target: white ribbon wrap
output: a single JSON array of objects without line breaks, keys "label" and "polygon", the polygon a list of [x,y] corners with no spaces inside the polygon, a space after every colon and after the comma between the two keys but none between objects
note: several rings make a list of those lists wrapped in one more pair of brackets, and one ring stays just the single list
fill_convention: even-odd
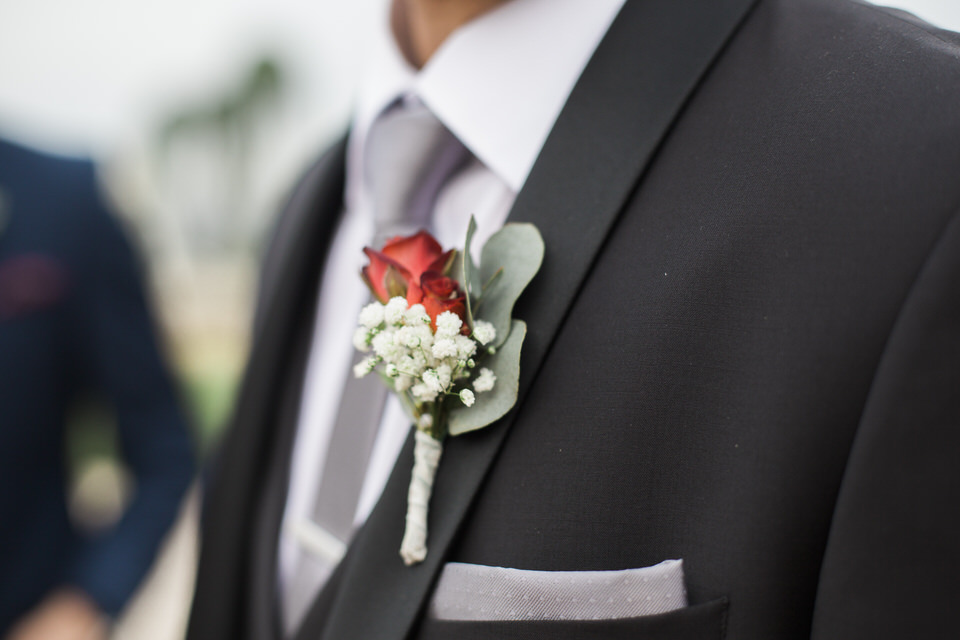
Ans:
[{"label": "white ribbon wrap", "polygon": [[419,430],[415,430],[414,466],[409,489],[405,531],[401,545],[400,554],[404,562],[408,566],[422,562],[427,554],[426,542],[428,506],[436,473],[443,449],[442,442]]}]

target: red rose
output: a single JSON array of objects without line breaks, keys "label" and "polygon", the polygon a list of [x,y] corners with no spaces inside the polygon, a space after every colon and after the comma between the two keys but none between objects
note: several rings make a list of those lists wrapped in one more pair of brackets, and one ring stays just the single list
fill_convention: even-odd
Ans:
[{"label": "red rose", "polygon": [[[370,264],[362,270],[362,277],[379,301],[385,303],[395,295],[404,295],[411,284],[418,285],[422,274],[427,271],[447,272],[454,251],[443,252],[439,243],[427,232],[421,231],[414,235],[406,237],[395,237],[387,241],[382,250],[378,252],[368,247],[363,250],[370,260]],[[397,291],[398,286],[402,288],[402,292]]]},{"label": "red rose", "polygon": [[408,305],[422,303],[431,319],[432,326],[436,331],[436,316],[445,311],[455,312],[464,322],[464,333],[469,336],[469,329],[466,325],[465,295],[457,281],[447,276],[455,255],[454,249],[443,253],[441,245],[427,231],[421,231],[413,236],[390,238],[379,252],[368,247],[363,249],[371,262],[362,271],[362,277],[375,297],[382,303],[386,303],[392,296],[406,297]]}]

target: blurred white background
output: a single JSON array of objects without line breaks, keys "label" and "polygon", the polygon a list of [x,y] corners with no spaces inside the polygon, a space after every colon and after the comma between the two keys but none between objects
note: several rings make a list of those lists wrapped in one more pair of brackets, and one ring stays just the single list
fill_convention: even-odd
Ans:
[{"label": "blurred white background", "polygon": [[[234,89],[251,65],[265,55],[275,57],[287,75],[283,112],[272,116],[282,121],[271,137],[271,160],[262,166],[266,181],[283,180],[345,123],[358,75],[363,65],[365,47],[385,13],[386,0],[166,0],[160,3],[131,0],[0,0],[0,132],[50,150],[107,157],[139,137],[169,113],[189,104],[198,104]],[[904,8],[933,23],[960,31],[960,3],[956,0],[896,0],[880,3]]]},{"label": "blurred white background", "polygon": [[281,59],[291,75],[291,107],[306,130],[321,138],[345,114],[371,25],[380,18],[385,0],[170,0],[159,2],[118,0],[4,0],[0,6],[0,128],[13,129],[34,142],[63,151],[108,151],[170,109],[227,90],[256,58],[268,52]]},{"label": "blurred white background", "polygon": [[[302,156],[344,121],[372,27],[382,16],[387,0],[166,0],[158,3],[133,0],[5,0],[0,3],[0,129],[50,149],[72,152],[108,153],[173,108],[229,89],[250,64],[266,52],[277,56],[290,74],[289,128],[277,143]],[[904,8],[934,23],[960,31],[960,3],[955,0],[897,0],[880,3]]]},{"label": "blurred white background", "polygon": [[[265,230],[296,174],[346,126],[367,43],[382,33],[387,0],[0,0],[0,134],[53,152],[89,155],[100,161],[107,190],[128,222],[148,260],[153,288],[175,366],[187,390],[205,443],[223,423],[244,358],[257,256]],[[194,513],[188,507],[162,562],[117,633],[119,638],[176,639],[182,627],[191,588],[195,541]],[[892,3],[936,24],[960,31],[960,0],[898,0]],[[121,478],[121,473],[103,473],[105,455],[92,455],[86,464],[88,481],[77,483],[93,500],[110,494],[96,478]]]}]

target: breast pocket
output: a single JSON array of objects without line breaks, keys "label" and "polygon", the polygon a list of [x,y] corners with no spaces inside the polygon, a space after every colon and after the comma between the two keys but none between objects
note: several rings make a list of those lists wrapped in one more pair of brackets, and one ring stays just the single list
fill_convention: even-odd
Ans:
[{"label": "breast pocket", "polygon": [[724,599],[693,607],[687,606],[682,560],[669,560],[651,567],[614,571],[533,571],[450,562],[444,567],[430,602],[426,619],[421,628],[419,637],[431,640],[449,639],[604,638],[652,639],[656,638],[691,639],[722,638],[727,605]]},{"label": "breast pocket", "polygon": [[698,605],[685,607],[666,613],[639,617],[601,620],[450,621],[427,618],[423,623],[417,638],[423,640],[532,640],[536,639],[565,640],[721,640],[725,637],[726,617],[729,602],[724,598]]}]

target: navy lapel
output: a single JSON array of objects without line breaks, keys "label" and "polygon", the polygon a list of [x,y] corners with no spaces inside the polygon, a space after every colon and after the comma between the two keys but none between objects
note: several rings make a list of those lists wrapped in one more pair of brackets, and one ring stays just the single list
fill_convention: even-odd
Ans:
[{"label": "navy lapel", "polygon": [[10,201],[10,197],[5,189],[3,184],[0,184],[0,238],[3,238],[5,230],[7,229],[10,224],[12,216],[12,207]]},{"label": "navy lapel", "polygon": [[342,206],[346,144],[343,140],[324,156],[302,180],[285,209],[270,254],[274,263],[271,280],[263,280],[261,300],[263,315],[258,318],[254,342],[229,431],[215,459],[216,467],[205,503],[203,518],[203,549],[188,637],[213,639],[239,637],[240,613],[247,584],[253,513],[275,439],[272,427],[285,370],[290,362],[297,317],[303,313],[309,313],[316,295],[317,277]]},{"label": "navy lapel", "polygon": [[527,321],[529,332],[523,349],[519,406],[499,422],[480,431],[447,440],[431,502],[428,558],[421,565],[405,568],[398,554],[404,523],[407,487],[412,465],[412,448],[408,442],[377,506],[345,559],[340,584],[324,626],[319,618],[302,638],[396,640],[407,637],[424,605],[450,545],[490,467],[538,369],[622,207],[636,188],[657,148],[698,83],[756,0],[628,0],[578,82],[513,208],[509,219],[536,223],[547,245],[544,265],[518,305],[516,316]]}]

